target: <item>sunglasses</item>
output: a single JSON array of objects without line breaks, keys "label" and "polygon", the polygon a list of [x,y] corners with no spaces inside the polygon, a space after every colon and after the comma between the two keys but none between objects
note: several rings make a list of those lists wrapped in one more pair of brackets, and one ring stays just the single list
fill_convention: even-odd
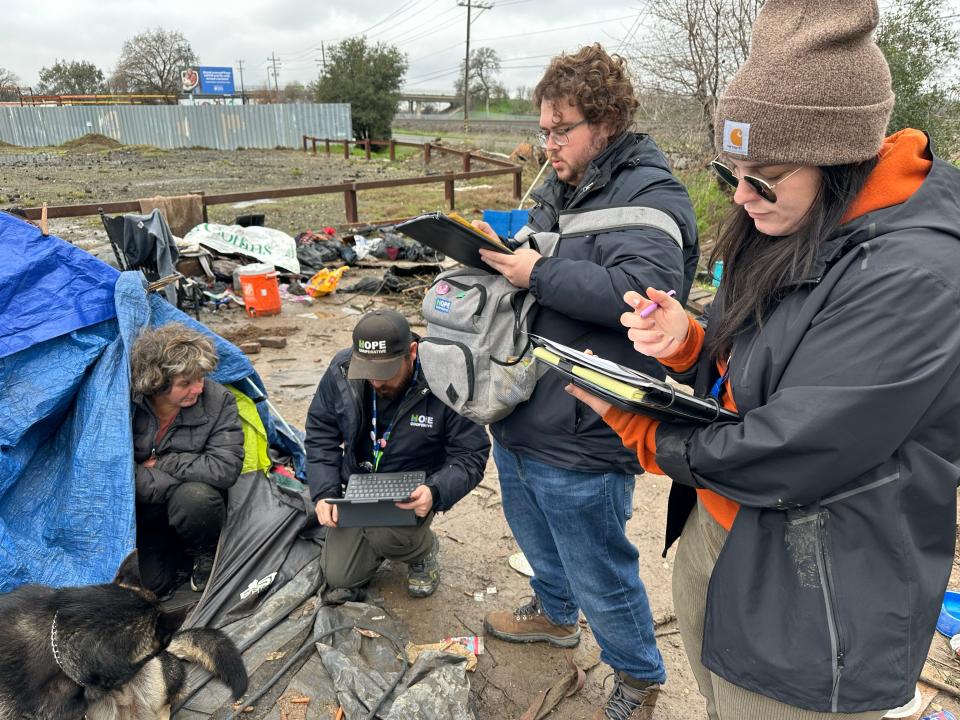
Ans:
[{"label": "sunglasses", "polygon": [[782,183],[798,172],[802,166],[782,176],[774,182],[769,182],[761,178],[749,175],[738,176],[735,170],[720,162],[719,155],[711,163],[711,167],[718,177],[734,189],[738,187],[741,180],[747,182],[754,191],[765,200],[772,203],[777,203],[777,196],[773,188]]}]

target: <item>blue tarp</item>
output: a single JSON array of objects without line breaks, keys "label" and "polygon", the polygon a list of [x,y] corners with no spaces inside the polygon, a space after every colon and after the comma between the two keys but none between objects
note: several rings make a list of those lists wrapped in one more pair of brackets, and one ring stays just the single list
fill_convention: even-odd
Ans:
[{"label": "blue tarp", "polygon": [[176,320],[213,336],[221,361],[211,377],[224,384],[248,378],[261,389],[263,385],[247,358],[236,348],[155,295],[146,296],[140,273],[121,273],[55,237],[43,237],[35,227],[0,212],[0,592],[31,581],[56,586],[110,581],[124,556],[133,548],[135,535],[134,495],[129,378],[129,348],[138,331],[147,324],[157,325]]}]

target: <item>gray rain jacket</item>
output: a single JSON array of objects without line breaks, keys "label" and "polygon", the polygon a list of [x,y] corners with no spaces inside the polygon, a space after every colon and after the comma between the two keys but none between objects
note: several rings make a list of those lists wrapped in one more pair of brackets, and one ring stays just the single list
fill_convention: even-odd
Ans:
[{"label": "gray rain jacket", "polygon": [[[768,315],[761,330],[747,331],[734,342],[728,374],[743,422],[697,427],[663,423],[656,432],[657,463],[674,481],[669,503],[667,547],[677,536],[695,500],[694,488],[708,488],[742,505],[715,567],[708,589],[702,661],[711,671],[739,686],[794,706],[822,712],[852,713],[900,706],[911,699],[927,653],[954,558],[957,487],[960,473],[960,170],[937,159],[919,190],[904,203],[855,218],[826,243],[814,274],[787,294]],[[718,375],[715,364],[705,351],[692,371],[677,377],[706,394]]]},{"label": "gray rain jacket", "polygon": [[[537,260],[529,285],[539,305],[530,332],[581,349],[588,348],[603,357],[660,378],[666,376],[660,363],[634,352],[618,319],[627,308],[622,299],[627,290],[645,291],[648,286],[675,289],[681,301],[685,301],[692,283],[698,259],[697,229],[692,205],[685,188],[672,174],[666,159],[649,135],[625,133],[592,161],[576,190],[558,179],[554,172],[534,196],[537,206],[530,212],[530,228],[561,233],[554,255]],[[616,434],[594,413],[562,390],[567,381],[558,373],[547,373],[539,380],[531,398],[490,428],[497,442],[508,449],[530,455],[547,464],[589,472],[642,473],[635,456],[623,446]]]}]

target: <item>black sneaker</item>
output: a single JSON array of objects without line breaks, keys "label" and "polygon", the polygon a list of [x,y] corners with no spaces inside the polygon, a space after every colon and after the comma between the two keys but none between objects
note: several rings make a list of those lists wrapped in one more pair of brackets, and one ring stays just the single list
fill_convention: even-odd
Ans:
[{"label": "black sneaker", "polygon": [[191,589],[195,592],[202,592],[206,587],[213,567],[214,555],[212,552],[201,552],[194,556],[190,583]]},{"label": "black sneaker", "polygon": [[427,555],[420,560],[408,564],[407,583],[408,594],[412,597],[419,598],[430,596],[434,593],[439,585],[440,573],[438,560],[439,544],[438,537],[431,530],[432,540],[432,546]]}]

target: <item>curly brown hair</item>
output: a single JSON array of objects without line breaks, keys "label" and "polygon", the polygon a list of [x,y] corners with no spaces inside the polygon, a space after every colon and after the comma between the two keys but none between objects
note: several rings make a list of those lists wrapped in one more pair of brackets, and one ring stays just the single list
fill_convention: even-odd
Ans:
[{"label": "curly brown hair", "polygon": [[533,102],[538,108],[544,100],[554,102],[565,99],[568,104],[578,107],[590,124],[606,123],[610,130],[610,138],[618,136],[631,126],[638,104],[625,60],[618,55],[609,55],[598,42],[571,55],[561,54],[553,59],[534,91]]},{"label": "curly brown hair", "polygon": [[212,341],[203,334],[180,323],[172,322],[159,327],[144,329],[136,339],[131,352],[131,385],[134,393],[148,397],[167,391],[176,377],[185,376],[192,380],[204,376],[217,366],[218,357]]}]

